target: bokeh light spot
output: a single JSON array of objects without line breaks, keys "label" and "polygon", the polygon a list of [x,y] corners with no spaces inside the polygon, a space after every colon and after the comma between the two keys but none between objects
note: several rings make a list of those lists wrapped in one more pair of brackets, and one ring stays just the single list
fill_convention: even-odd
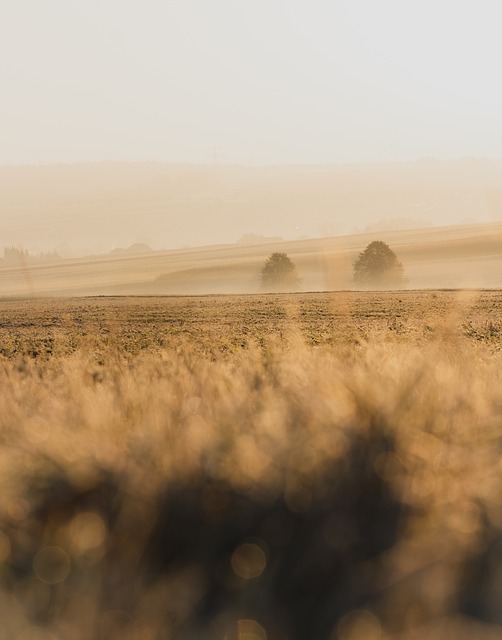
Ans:
[{"label": "bokeh light spot", "polygon": [[345,615],[340,621],[338,625],[337,634],[331,638],[341,640],[380,640],[382,636],[380,622],[373,614],[365,610],[354,610]]},{"label": "bokeh light spot", "polygon": [[239,577],[246,579],[250,579],[258,577],[263,573],[267,563],[267,558],[263,549],[257,543],[243,543],[236,548],[231,557],[231,564],[234,571]]},{"label": "bokeh light spot", "polygon": [[62,548],[55,546],[47,546],[39,551],[36,555],[33,562],[33,569],[37,577],[43,582],[50,584],[56,584],[64,581],[68,576],[71,570],[71,565],[69,556]]},{"label": "bokeh light spot", "polygon": [[106,539],[107,535],[107,528],[101,516],[94,512],[82,512],[73,518],[69,530],[72,541],[79,550],[84,552],[93,549],[102,545]]},{"label": "bokeh light spot", "polygon": [[238,620],[238,640],[267,640],[267,635],[265,629],[254,620]]}]

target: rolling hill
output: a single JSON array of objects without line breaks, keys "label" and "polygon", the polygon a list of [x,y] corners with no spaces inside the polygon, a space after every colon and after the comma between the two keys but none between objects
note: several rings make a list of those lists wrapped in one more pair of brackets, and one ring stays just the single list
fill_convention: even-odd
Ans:
[{"label": "rolling hill", "polygon": [[23,263],[0,266],[0,296],[29,295],[109,295],[250,293],[258,291],[260,270],[267,257],[274,251],[285,251],[295,262],[305,290],[320,291],[352,288],[352,265],[359,252],[372,240],[381,239],[389,244],[404,265],[409,281],[408,288],[502,288],[502,223],[459,225],[411,230],[377,232],[291,241],[266,241],[261,243],[212,245],[176,250],[114,253],[101,256]]}]

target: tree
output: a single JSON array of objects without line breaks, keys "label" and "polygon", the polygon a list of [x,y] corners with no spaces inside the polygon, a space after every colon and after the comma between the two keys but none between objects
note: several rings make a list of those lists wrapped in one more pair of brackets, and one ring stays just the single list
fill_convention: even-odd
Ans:
[{"label": "tree", "polygon": [[21,263],[24,264],[30,257],[28,251],[11,246],[7,247],[4,247],[4,258],[7,262],[17,264]]},{"label": "tree", "polygon": [[294,264],[286,253],[275,252],[267,260],[261,271],[261,290],[268,291],[294,291],[299,289],[301,281],[298,275]]},{"label": "tree", "polygon": [[395,254],[385,242],[381,241],[373,241],[360,253],[354,264],[354,283],[362,287],[367,287],[371,288],[382,287],[392,288],[401,286],[405,284],[406,280],[403,266]]}]

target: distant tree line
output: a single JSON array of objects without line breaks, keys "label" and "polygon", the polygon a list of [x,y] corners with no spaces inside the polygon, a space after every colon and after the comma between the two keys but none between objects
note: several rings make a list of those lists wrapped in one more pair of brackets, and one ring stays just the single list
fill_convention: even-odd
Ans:
[{"label": "distant tree line", "polygon": [[58,253],[54,251],[50,252],[44,252],[34,255],[30,254],[27,250],[12,246],[5,246],[3,252],[3,259],[5,263],[15,265],[38,262],[46,262],[61,259]]},{"label": "distant tree line", "polygon": [[[408,282],[403,265],[389,246],[384,241],[373,241],[359,254],[353,265],[353,284],[359,289],[392,289],[404,287]],[[261,271],[260,286],[261,291],[287,292],[300,291],[301,280],[297,273],[295,265],[286,253],[275,252],[267,259]]]},{"label": "distant tree line", "polygon": [[[359,254],[353,265],[353,284],[360,289],[393,289],[405,287],[408,282],[403,265],[389,246],[384,241],[373,241]],[[261,271],[260,284],[261,291],[268,292],[292,292],[301,290],[301,280],[297,272],[295,265],[286,253],[274,252],[266,261]]]}]

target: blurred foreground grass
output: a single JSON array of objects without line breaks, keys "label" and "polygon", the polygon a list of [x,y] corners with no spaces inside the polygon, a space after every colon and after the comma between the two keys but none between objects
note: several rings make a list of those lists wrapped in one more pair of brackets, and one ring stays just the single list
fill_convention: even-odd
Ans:
[{"label": "blurred foreground grass", "polygon": [[502,394],[502,365],[499,347],[501,293],[399,292],[384,294],[302,294],[294,296],[6,301],[0,304],[0,477],[0,637],[19,640],[170,639],[335,639],[502,638]]}]

